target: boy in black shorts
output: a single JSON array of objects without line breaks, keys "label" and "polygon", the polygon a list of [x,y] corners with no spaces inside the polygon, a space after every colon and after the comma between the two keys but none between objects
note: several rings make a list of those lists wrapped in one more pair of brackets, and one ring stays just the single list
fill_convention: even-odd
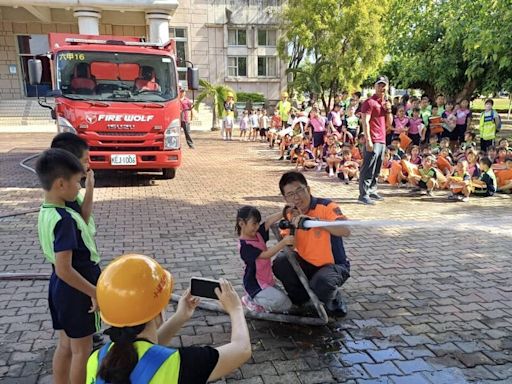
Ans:
[{"label": "boy in black shorts", "polygon": [[497,189],[497,182],[496,177],[491,167],[493,162],[487,157],[482,157],[479,162],[481,173],[479,178],[474,178],[471,183],[472,185],[472,195],[483,197],[488,197],[494,195]]},{"label": "boy in black shorts", "polygon": [[84,174],[84,170],[79,160],[72,154],[61,149],[49,149],[40,156],[36,165],[36,171],[44,192],[44,202],[39,212],[38,223],[39,240],[45,257],[52,265],[52,273],[49,285],[49,305],[54,329],[59,332],[59,341],[53,357],[53,375],[55,383],[84,383],[85,379],[87,359],[92,350],[92,335],[99,330],[100,324],[97,310],[95,285],[100,274],[99,256],[91,228],[76,210],[66,205],[75,202],[80,188],[80,181]]},{"label": "boy in black shorts", "polygon": [[[95,220],[92,213],[93,207],[93,197],[95,181],[95,175],[93,170],[89,166],[89,147],[86,141],[75,134],[69,132],[60,133],[54,137],[51,144],[51,148],[59,148],[69,152],[79,159],[85,172],[85,195],[79,193],[74,202],[66,202],[66,207],[72,208],[79,213],[88,225],[94,236],[96,232]],[[99,333],[93,335],[94,347],[103,344],[103,339]]]},{"label": "boy in black shorts", "polygon": [[422,168],[419,169],[419,175],[413,174],[409,175],[409,182],[417,187],[410,192],[419,192],[425,189],[428,196],[432,196],[432,191],[438,186],[437,179],[437,172],[433,165],[435,158],[429,154],[428,156],[424,157],[422,163]]}]

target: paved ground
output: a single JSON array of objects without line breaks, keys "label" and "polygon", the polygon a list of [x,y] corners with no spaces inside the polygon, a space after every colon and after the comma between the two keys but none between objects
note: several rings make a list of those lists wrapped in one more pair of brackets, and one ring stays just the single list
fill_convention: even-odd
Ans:
[{"label": "paved ground", "polygon": [[[355,204],[356,187],[341,185],[316,172],[307,173],[314,194],[335,199],[350,219],[406,219],[429,220],[435,227],[354,228],[352,237],[346,239],[346,248],[352,261],[352,277],[344,287],[350,306],[350,315],[325,327],[312,328],[257,321],[249,321],[254,353],[250,362],[221,382],[252,383],[437,383],[512,383],[512,232],[511,199],[504,197],[476,200],[467,203],[449,203],[441,194],[433,198],[408,196],[404,190],[382,188],[387,200],[376,207],[365,207]],[[185,150],[184,163],[175,180],[167,181],[123,174],[98,175],[95,214],[99,234],[97,241],[105,263],[114,256],[127,252],[139,252],[155,256],[171,269],[177,280],[176,289],[179,293],[186,287],[191,276],[228,277],[239,286],[242,267],[237,255],[234,221],[236,209],[245,204],[253,204],[267,214],[281,209],[277,185],[278,177],[290,166],[276,160],[278,156],[261,144],[220,141],[216,134],[197,134],[197,150]],[[18,162],[48,145],[49,134],[0,135],[0,272],[50,271],[39,250],[36,229],[36,214],[29,212],[39,206],[41,194],[33,174],[19,167]],[[0,281],[0,380],[4,383],[49,383],[54,340],[46,300],[47,283],[43,281]],[[229,318],[212,312],[198,311],[193,320],[173,342],[173,346],[198,344],[220,344],[229,339]]]}]

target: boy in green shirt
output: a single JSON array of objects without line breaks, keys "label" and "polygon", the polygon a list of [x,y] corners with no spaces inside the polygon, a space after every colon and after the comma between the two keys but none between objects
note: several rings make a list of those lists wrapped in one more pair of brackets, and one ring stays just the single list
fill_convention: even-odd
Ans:
[{"label": "boy in green shirt", "polygon": [[43,152],[36,163],[36,171],[44,192],[44,202],[39,212],[38,223],[39,240],[45,257],[52,265],[52,272],[49,285],[49,305],[54,329],[59,332],[59,341],[53,357],[53,374],[55,383],[84,383],[87,359],[92,349],[92,335],[99,330],[100,324],[97,310],[95,285],[100,274],[99,259],[93,232],[80,213],[67,205],[76,201],[84,171],[80,161],[72,154],[64,150],[55,148]]},{"label": "boy in green shirt", "polygon": [[496,177],[491,167],[493,162],[487,157],[482,157],[479,162],[481,171],[479,178],[474,178],[471,183],[473,188],[472,194],[476,196],[485,197],[493,196],[497,189],[497,182]]}]

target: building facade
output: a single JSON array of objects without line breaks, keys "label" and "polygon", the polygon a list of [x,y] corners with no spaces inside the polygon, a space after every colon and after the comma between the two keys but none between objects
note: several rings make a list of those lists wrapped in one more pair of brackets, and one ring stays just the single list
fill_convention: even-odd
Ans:
[{"label": "building facade", "polygon": [[286,88],[286,64],[277,57],[277,41],[279,37],[279,21],[277,15],[283,0],[83,0],[29,0],[25,2],[0,0],[0,57],[0,99],[19,99],[35,96],[35,88],[28,84],[27,65],[28,60],[35,57],[43,59],[43,84],[38,88],[39,93],[51,88],[49,68],[49,63],[44,55],[49,50],[47,34],[51,32],[137,36],[152,41],[165,41],[170,37],[176,40],[179,79],[185,84],[186,68],[185,60],[192,62],[200,71],[200,77],[212,83],[225,83],[238,92],[261,92],[267,99],[277,100],[281,91]]}]

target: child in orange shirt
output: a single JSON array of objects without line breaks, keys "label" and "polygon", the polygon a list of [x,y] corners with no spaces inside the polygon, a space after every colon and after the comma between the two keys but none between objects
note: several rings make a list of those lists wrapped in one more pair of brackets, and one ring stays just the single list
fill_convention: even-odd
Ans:
[{"label": "child in orange shirt", "polygon": [[508,194],[512,193],[512,157],[506,157],[505,162],[506,170],[500,170],[496,172],[496,176],[498,184],[498,190],[499,192]]}]

